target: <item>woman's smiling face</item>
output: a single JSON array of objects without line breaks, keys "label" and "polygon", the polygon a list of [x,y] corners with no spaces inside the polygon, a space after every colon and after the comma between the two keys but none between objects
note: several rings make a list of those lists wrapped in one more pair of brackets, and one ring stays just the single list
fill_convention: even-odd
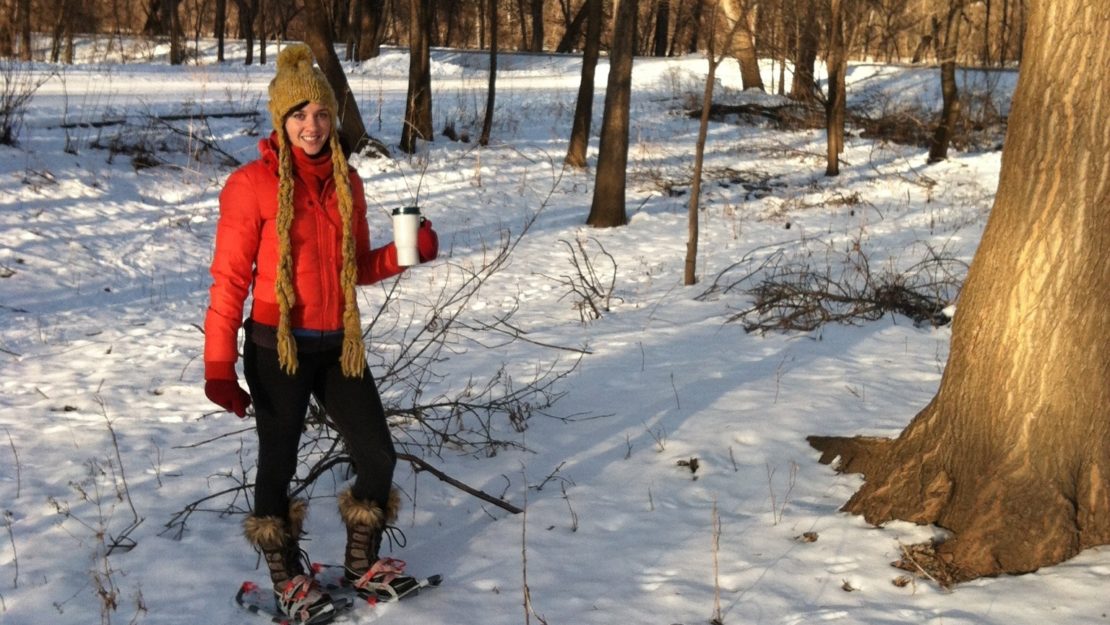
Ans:
[{"label": "woman's smiling face", "polygon": [[284,127],[288,138],[293,145],[302,149],[310,156],[314,156],[320,153],[328,143],[332,127],[332,121],[330,113],[327,108],[317,102],[310,102],[286,116]]}]

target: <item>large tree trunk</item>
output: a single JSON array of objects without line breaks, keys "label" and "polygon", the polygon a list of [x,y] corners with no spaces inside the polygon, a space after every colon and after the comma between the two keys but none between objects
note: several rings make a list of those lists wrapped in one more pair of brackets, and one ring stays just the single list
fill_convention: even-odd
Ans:
[{"label": "large tree trunk", "polygon": [[311,49],[318,65],[335,93],[340,109],[338,114],[340,119],[339,135],[344,150],[347,154],[360,152],[370,141],[362,120],[354,97],[332,42],[332,30],[321,0],[304,0],[306,17],[305,42]]},{"label": "large tree trunk", "polygon": [[957,57],[960,25],[958,16],[962,13],[963,0],[950,0],[940,47],[938,54],[940,61],[942,96],[942,112],[931,143],[928,159],[929,163],[945,160],[950,142],[960,117],[960,103],[956,77]]},{"label": "large tree trunk", "polygon": [[592,122],[596,67],[600,53],[600,43],[602,15],[602,0],[586,0],[584,9],[588,9],[586,43],[583,56],[580,86],[578,91],[574,119],[565,164],[581,169],[587,166],[587,150]]},{"label": "large tree trunk", "polygon": [[405,118],[401,136],[400,149],[410,154],[416,152],[419,140],[430,141],[434,140],[433,132],[430,65],[431,0],[409,0],[410,14],[410,31],[409,42],[410,54],[409,77]]},{"label": "large tree trunk", "polygon": [[627,220],[625,205],[626,175],[630,119],[631,78],[634,52],[636,48],[636,27],[638,8],[638,0],[620,0],[610,51],[610,67],[603,116],[594,192],[587,224],[596,227],[612,227],[625,225]]},{"label": "large tree trunk", "polygon": [[866,482],[843,508],[877,525],[895,519],[938,525],[953,533],[936,551],[954,582],[1005,573],[1023,573],[1063,561],[1089,547],[1110,543],[1110,422],[1110,317],[1104,300],[1110,286],[1110,137],[1106,130],[1110,107],[1110,4],[1073,0],[1031,0],[1027,36],[1003,154],[997,196],[961,295],[953,326],[949,359],[936,396],[895,440],[812,438],[827,462],[840,455],[842,470],[864,472]]}]

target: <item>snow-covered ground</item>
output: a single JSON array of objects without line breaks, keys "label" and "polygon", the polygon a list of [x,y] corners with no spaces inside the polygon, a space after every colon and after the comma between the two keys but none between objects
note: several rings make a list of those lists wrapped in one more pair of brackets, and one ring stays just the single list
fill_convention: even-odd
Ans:
[{"label": "snow-covered ground", "polygon": [[[466,423],[502,442],[495,451],[426,449],[421,431],[399,423],[397,441],[452,477],[527,509],[514,515],[401,463],[395,481],[406,497],[400,523],[408,545],[396,552],[416,572],[442,572],[446,584],[411,603],[354,611],[342,621],[433,625],[706,623],[717,614],[725,624],[902,623],[1005,625],[1104,623],[1110,558],[1098,549],[1036,574],[975,581],[948,592],[922,580],[896,587],[898,546],[929,539],[937,530],[897,522],[879,530],[837,510],[859,484],[859,476],[837,476],[804,441],[807,434],[896,434],[934,394],[947,354],[949,331],[897,317],[803,333],[749,334],[728,319],[751,303],[742,289],[700,298],[718,277],[726,284],[775,257],[836,274],[858,246],[873,271],[906,269],[933,251],[969,263],[994,196],[1000,153],[956,153],[948,162],[926,167],[924,150],[849,136],[840,178],[824,178],[824,133],[718,123],[711,125],[696,286],[682,286],[688,194],[697,125],[680,108],[700,96],[704,59],[638,59],[635,64],[627,227],[600,231],[583,226],[591,200],[592,174],[561,170],[580,70],[576,57],[501,57],[493,144],[485,149],[439,137],[419,155],[354,159],[366,182],[374,242],[389,240],[387,210],[418,197],[442,237],[441,259],[404,275],[370,348],[386,357],[460,275],[487,264],[505,238],[519,238],[508,262],[465,302],[459,328],[426,382],[425,396],[455,396],[470,386],[520,389],[542,370],[566,375],[552,387],[559,400],[546,409]],[[173,68],[158,59],[121,65],[92,61],[69,67],[35,66],[46,79],[28,105],[17,147],[0,147],[0,477],[0,624],[240,623],[252,620],[231,601],[241,581],[265,578],[240,531],[242,499],[218,495],[189,516],[182,535],[165,527],[186,505],[251,479],[255,444],[249,423],[217,411],[202,394],[201,332],[219,188],[231,169],[221,160],[249,160],[269,118],[219,115],[263,110],[272,67],[202,64]],[[408,60],[402,51],[386,50],[381,58],[347,69],[369,131],[390,145],[399,138]],[[487,81],[481,54],[436,51],[433,69],[436,129],[448,121],[477,135]],[[858,64],[848,82],[852,98],[936,106],[936,71]],[[344,478],[338,474],[313,489],[307,548],[316,561],[340,559],[343,538],[333,496]],[[610,311],[584,323],[569,283],[578,241],[605,283],[614,276]],[[721,99],[743,98],[735,63],[719,70]],[[999,110],[1006,111],[1015,76],[1006,72],[989,80]],[[393,284],[364,288],[363,317],[368,322]],[[516,342],[481,326],[501,318],[523,335]],[[389,404],[412,403],[400,383],[385,390]],[[207,121],[152,121],[152,117],[204,112]],[[594,129],[599,128],[606,68],[599,72]],[[135,169],[135,156],[164,164]],[[525,574],[533,613],[525,612]],[[201,160],[185,157],[208,143]]]}]

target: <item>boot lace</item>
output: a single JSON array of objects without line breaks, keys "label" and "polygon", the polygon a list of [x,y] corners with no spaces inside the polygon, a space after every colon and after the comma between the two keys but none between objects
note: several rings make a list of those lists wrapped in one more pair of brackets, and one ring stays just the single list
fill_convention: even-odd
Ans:
[{"label": "boot lace", "polygon": [[306,622],[331,607],[327,605],[328,597],[320,590],[317,581],[311,577],[302,574],[294,577],[285,583],[282,588],[276,589],[278,601],[281,612],[293,618],[298,622]]},{"label": "boot lace", "polygon": [[352,583],[353,587],[366,593],[373,592],[380,595],[387,595],[393,600],[399,599],[399,595],[391,583],[403,576],[406,564],[403,560],[391,558],[382,558],[377,561],[357,580]]},{"label": "boot lace", "polygon": [[382,533],[389,540],[390,551],[393,551],[394,547],[403,548],[407,545],[407,538],[403,531],[399,527],[392,525],[386,525]]}]

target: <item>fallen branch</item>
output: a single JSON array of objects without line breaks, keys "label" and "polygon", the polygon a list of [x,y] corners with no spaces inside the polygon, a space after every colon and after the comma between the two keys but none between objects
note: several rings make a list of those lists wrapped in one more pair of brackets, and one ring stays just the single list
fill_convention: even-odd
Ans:
[{"label": "fallen branch", "polygon": [[439,479],[476,497],[501,508],[513,514],[521,514],[523,510],[503,500],[471,487],[460,481],[455,479],[431,465],[419,457],[405,453],[399,453],[397,459],[407,461],[418,471],[427,471]]},{"label": "fallen branch", "polygon": [[[259,116],[259,111],[234,111],[228,112],[181,114],[170,114],[150,116],[161,121],[177,121],[204,118],[250,118]],[[97,121],[65,122],[55,127],[69,129],[76,128],[101,128],[110,126],[123,125],[131,121],[127,116],[115,118],[107,118]]]}]

